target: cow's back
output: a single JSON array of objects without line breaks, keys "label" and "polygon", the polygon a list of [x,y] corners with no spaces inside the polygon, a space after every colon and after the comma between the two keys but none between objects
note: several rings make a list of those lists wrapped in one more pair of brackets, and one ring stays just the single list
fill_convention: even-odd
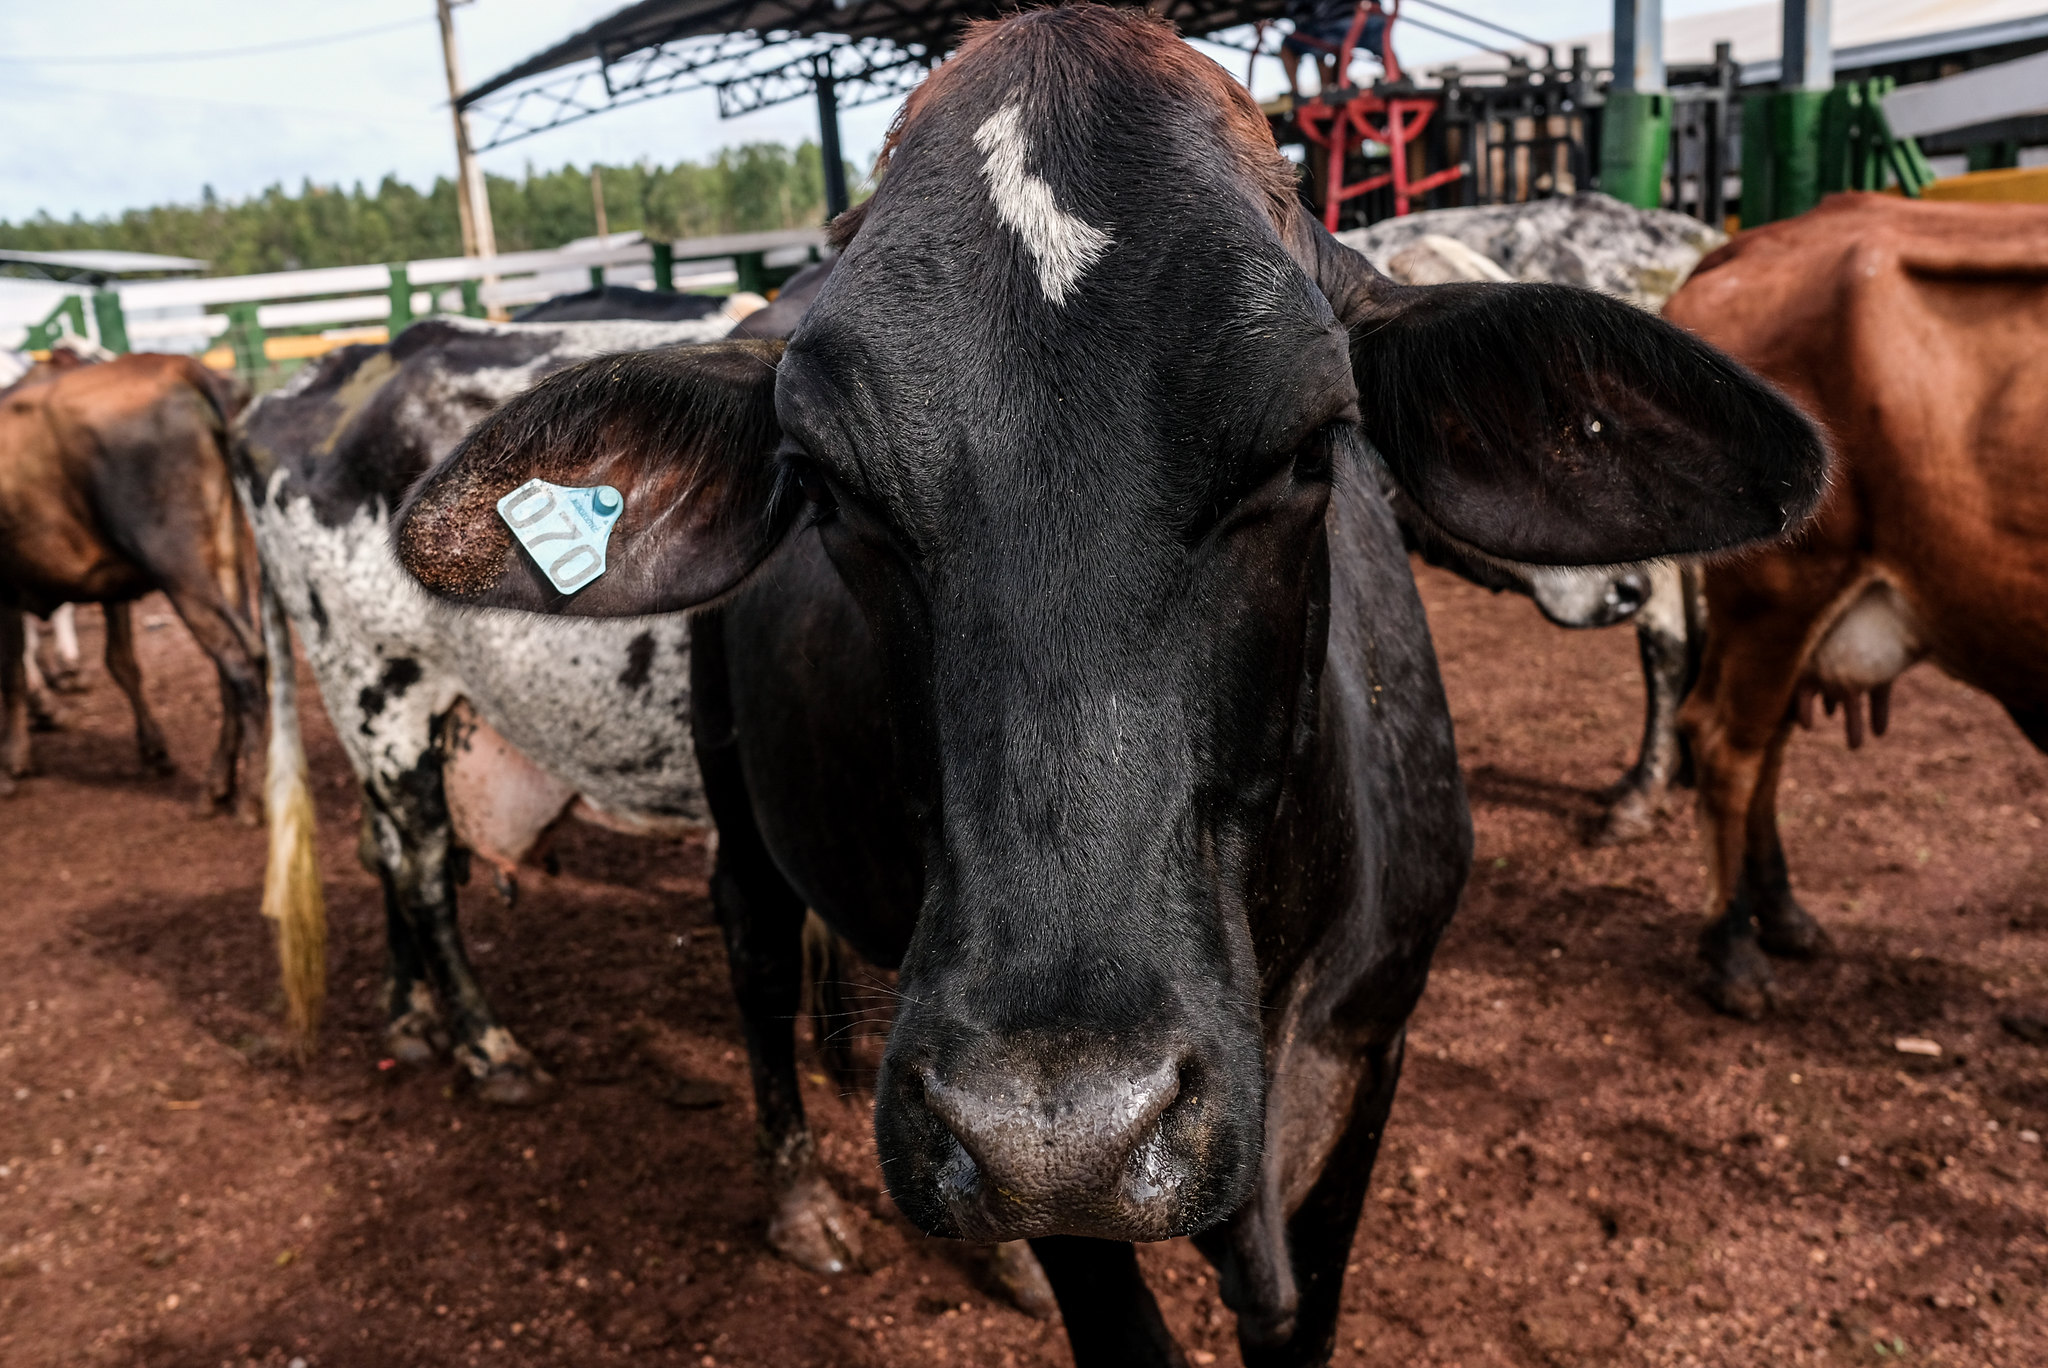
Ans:
[{"label": "cow's back", "polygon": [[1862,577],[1882,574],[1906,594],[1936,659],[2018,711],[2048,695],[2048,207],[1919,203],[1880,195],[1843,195],[1800,217],[1744,234],[1706,259],[1666,313],[1780,385],[1826,427],[1838,453],[1833,484],[1814,525],[1791,549],[1751,559],[1749,571],[1764,593],[1845,594]]},{"label": "cow's back", "polygon": [[418,738],[462,696],[515,748],[606,812],[629,821],[702,818],[702,794],[688,735],[688,627],[682,615],[625,621],[466,613],[429,600],[403,575],[390,551],[390,517],[412,481],[455,446],[480,417],[547,374],[596,354],[713,337],[730,324],[576,323],[561,325],[489,325],[437,320],[410,329],[390,346],[351,348],[328,356],[250,410],[237,446],[237,467],[264,561],[295,621],[344,744],[361,773],[398,772],[418,763]]},{"label": "cow's back", "polygon": [[58,370],[39,381],[18,386],[0,399],[0,586],[26,606],[41,612],[69,599],[125,599],[148,589],[154,542],[232,538],[232,502],[223,450],[227,420],[226,402],[198,362],[183,356],[133,354],[105,363]]}]

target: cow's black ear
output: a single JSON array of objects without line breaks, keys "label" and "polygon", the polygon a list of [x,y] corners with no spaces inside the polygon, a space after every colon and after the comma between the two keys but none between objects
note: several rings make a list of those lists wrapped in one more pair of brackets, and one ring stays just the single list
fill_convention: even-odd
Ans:
[{"label": "cow's black ear", "polygon": [[1825,485],[1828,452],[1817,430],[1785,397],[1724,354],[1651,314],[1585,289],[1541,284],[1395,285],[1374,273],[1346,321],[1364,432],[1416,509],[1449,537],[1497,557],[1536,564],[1607,564],[1702,553],[1783,535],[1811,513]]},{"label": "cow's black ear", "polygon": [[[601,357],[553,375],[488,416],[463,443],[416,484],[399,515],[394,535],[400,562],[433,594],[469,604],[591,616],[627,616],[689,609],[725,594],[774,549],[802,501],[783,492],[774,455],[780,439],[773,398],[780,342],[743,342],[681,346]],[[570,593],[561,593],[514,538],[498,507],[500,499],[535,478],[575,489],[610,485],[623,499],[607,540],[603,573]],[[574,532],[564,515],[564,538]]]}]

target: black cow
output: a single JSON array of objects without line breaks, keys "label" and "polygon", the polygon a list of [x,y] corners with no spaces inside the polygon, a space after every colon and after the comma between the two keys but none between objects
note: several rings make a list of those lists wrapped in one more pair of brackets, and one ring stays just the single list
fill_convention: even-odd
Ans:
[{"label": "black cow", "polygon": [[705,318],[720,311],[727,303],[719,297],[681,292],[659,292],[606,284],[586,291],[552,297],[513,313],[511,322],[547,322],[608,321],[633,319],[652,321],[690,321]]},{"label": "black cow", "polygon": [[[1426,624],[1375,461],[1444,536],[1516,562],[1619,563],[1773,537],[1805,516],[1825,477],[1822,446],[1790,405],[1721,355],[1639,310],[1566,286],[1395,286],[1310,221],[1254,103],[1218,68],[1144,13],[1078,5],[980,26],[906,104],[878,194],[840,230],[844,254],[789,344],[729,342],[595,360],[554,376],[490,416],[411,493],[395,532],[401,561],[433,594],[475,606],[606,617],[702,607],[692,647],[695,742],[721,838],[713,893],[728,939],[767,1143],[787,1163],[808,1155],[790,1047],[805,904],[901,980],[874,1111],[883,1172],[898,1207],[933,1235],[1034,1241],[1082,1365],[1179,1363],[1128,1243],[1191,1233],[1216,1264],[1248,1364],[1327,1362],[1345,1262],[1400,1069],[1404,1029],[1467,872],[1472,837]],[[513,540],[495,505],[534,477],[623,494],[605,574],[569,597],[554,591]]]}]

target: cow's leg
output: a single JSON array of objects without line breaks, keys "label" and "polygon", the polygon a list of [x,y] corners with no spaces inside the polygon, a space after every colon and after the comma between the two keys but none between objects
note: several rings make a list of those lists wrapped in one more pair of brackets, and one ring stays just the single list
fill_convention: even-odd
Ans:
[{"label": "cow's leg", "polygon": [[1751,799],[1745,833],[1745,849],[1739,883],[1731,905],[1747,905],[1756,921],[1758,945],[1769,954],[1811,960],[1828,950],[1828,934],[1795,898],[1790,887],[1788,867],[1777,820],[1776,803],[1783,760],[1791,732],[1790,724],[1781,727],[1769,746]]},{"label": "cow's leg", "polygon": [[[536,1102],[552,1088],[553,1079],[497,1019],[468,959],[457,922],[453,871],[454,835],[442,788],[442,756],[438,741],[430,734],[415,753],[410,767],[375,771],[365,785],[365,842],[385,895],[392,965],[387,1004],[391,1013],[393,1050],[415,1058],[432,1048],[440,1025],[432,1000],[445,1012],[457,1059],[471,1075],[482,1100],[514,1106]],[[431,1000],[423,1001],[422,985],[432,988]]]},{"label": "cow's leg", "polygon": [[56,693],[79,693],[85,691],[82,667],[82,655],[76,627],[76,604],[66,603],[59,606],[49,618],[51,648],[40,662],[41,672],[49,688]]},{"label": "cow's leg", "polygon": [[1787,738],[1803,622],[1771,621],[1749,631],[1712,640],[1700,683],[1681,713],[1697,768],[1701,833],[1709,876],[1708,923],[1699,947],[1708,967],[1707,996],[1721,1011],[1756,1020],[1769,1010],[1775,979],[1758,932],[1762,921],[1776,944],[1788,950],[1819,945],[1817,930],[1791,897],[1775,820],[1775,788]]},{"label": "cow's leg", "polygon": [[[805,904],[776,869],[750,817],[728,817],[732,804],[713,803],[719,822],[718,852],[710,890],[725,939],[732,981],[748,1052],[757,1111],[758,1155],[773,1192],[775,1208],[768,1230],[769,1241],[784,1257],[813,1272],[837,1274],[857,1264],[862,1250],[856,1214],[841,1200],[820,1170],[800,1097],[793,1026],[800,1008]],[[736,758],[729,753],[703,766],[709,792],[720,759],[736,768]]]},{"label": "cow's leg", "polygon": [[1031,1239],[1030,1245],[1051,1284],[1068,1335],[1076,1368],[1184,1368],[1186,1361],[1171,1336],[1138,1267],[1134,1248],[1130,1243],[1072,1236]]},{"label": "cow's leg", "polygon": [[[50,682],[39,658],[37,621],[32,614],[19,614],[24,636],[22,658],[30,726],[33,731],[48,732],[61,730],[62,720]],[[9,612],[13,609],[0,609]]]},{"label": "cow's leg", "polygon": [[[263,679],[264,658],[254,632],[210,578],[204,582],[172,584],[167,595],[200,649],[212,660],[218,674],[221,700],[221,729],[204,790],[203,807],[210,812],[234,809],[242,821],[254,826],[261,818],[259,795],[253,777],[261,773],[257,750],[263,733],[266,704]],[[241,772],[251,777],[250,784],[237,784]]]},{"label": "cow's leg", "polygon": [[104,660],[109,673],[128,700],[134,715],[139,756],[144,769],[158,775],[168,775],[174,772],[163,735],[145,700],[142,677],[136,658],[131,603],[103,603],[106,630]]},{"label": "cow's leg", "polygon": [[1691,681],[1692,659],[1689,647],[1685,587],[1679,566],[1667,564],[1652,569],[1650,594],[1637,616],[1637,638],[1646,692],[1644,729],[1638,759],[1616,788],[1613,801],[1594,842],[1599,845],[1624,844],[1649,836],[1680,764],[1682,752],[1677,715]]},{"label": "cow's leg", "polygon": [[15,781],[31,773],[30,733],[25,655],[26,649],[24,618],[22,613],[10,606],[0,606],[0,797],[14,793]]},{"label": "cow's leg", "polygon": [[[1367,1055],[1348,1116],[1306,1196],[1290,1216],[1281,1210],[1279,1166],[1287,1161],[1285,1154],[1269,1154],[1261,1191],[1224,1226],[1196,1240],[1218,1268],[1224,1300],[1237,1313],[1240,1350],[1247,1368],[1308,1368],[1329,1363],[1335,1344],[1344,1272],[1399,1079],[1405,1036]],[[1292,1108],[1330,1105],[1324,1098],[1291,1098]]]}]

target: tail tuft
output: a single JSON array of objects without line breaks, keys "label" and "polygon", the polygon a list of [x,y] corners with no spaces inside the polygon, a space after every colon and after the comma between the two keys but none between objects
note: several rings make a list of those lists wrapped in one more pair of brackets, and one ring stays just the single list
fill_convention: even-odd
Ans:
[{"label": "tail tuft", "polygon": [[326,993],[326,914],[318,867],[315,816],[297,710],[295,663],[286,615],[266,575],[260,585],[262,627],[270,679],[270,739],[265,794],[269,841],[262,913],[275,922],[291,1047],[302,1061],[312,1052]]}]

